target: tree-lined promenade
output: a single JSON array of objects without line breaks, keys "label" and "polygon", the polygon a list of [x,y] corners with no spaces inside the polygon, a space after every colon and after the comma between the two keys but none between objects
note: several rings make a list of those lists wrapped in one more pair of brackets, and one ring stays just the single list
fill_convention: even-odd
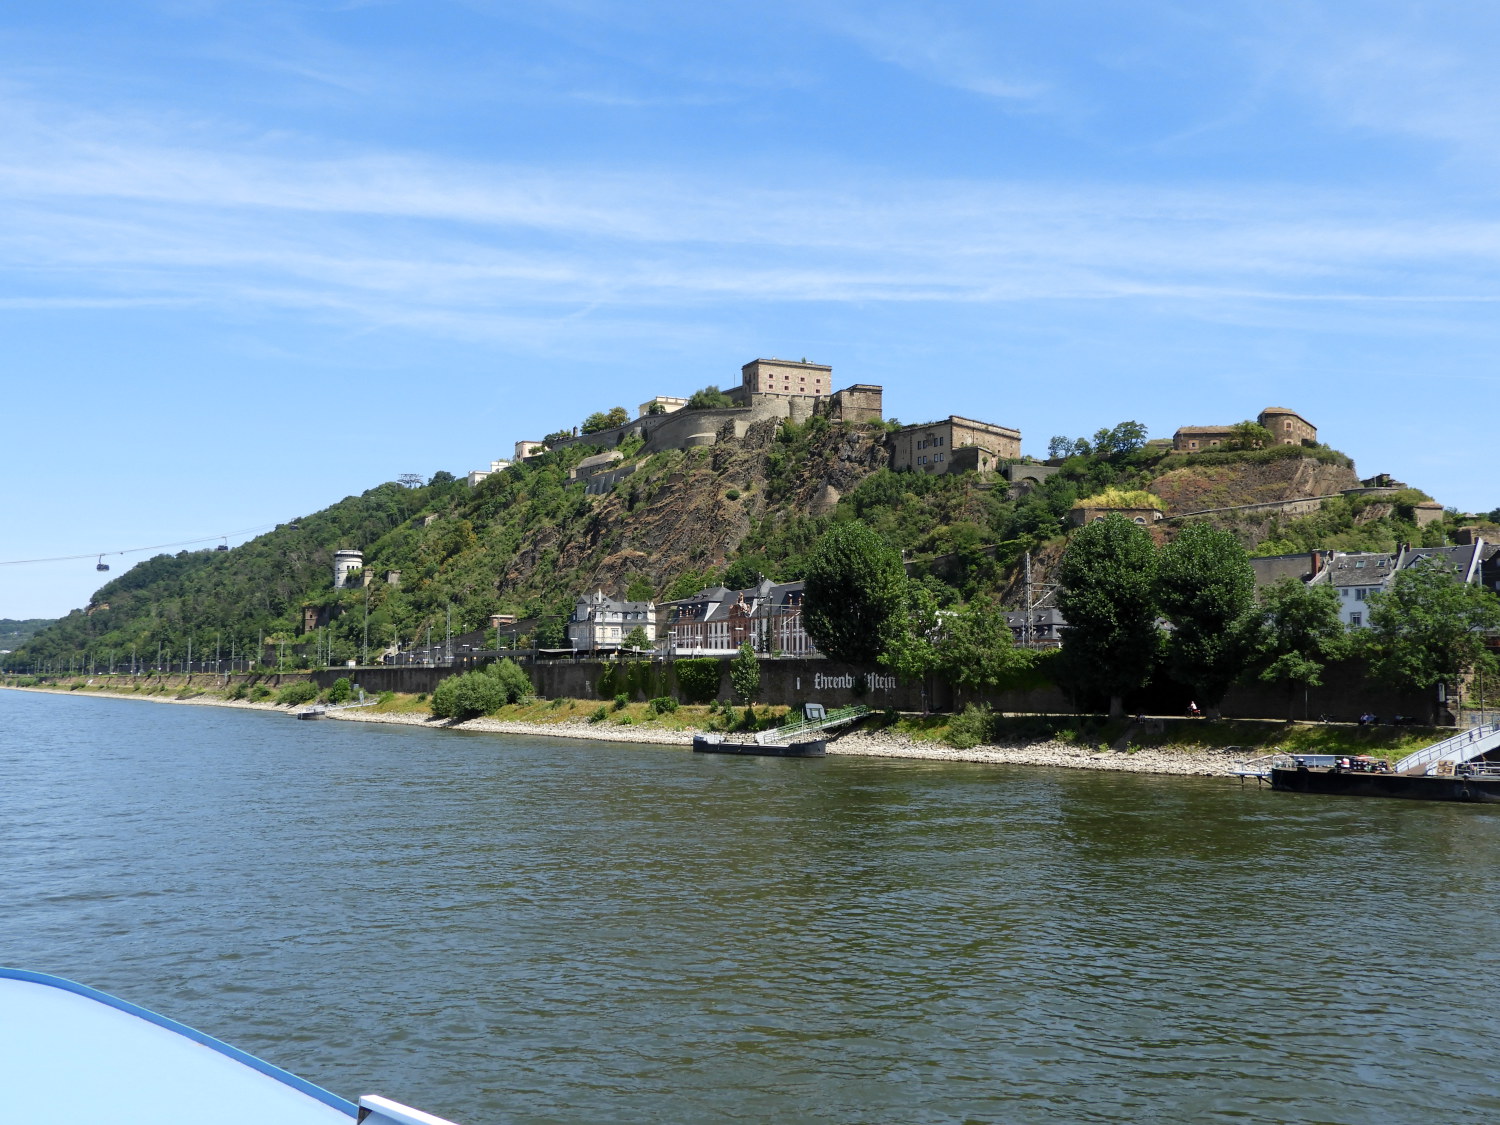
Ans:
[{"label": "tree-lined promenade", "polygon": [[1289,705],[1299,690],[1318,685],[1328,664],[1353,657],[1365,661],[1371,675],[1393,687],[1427,692],[1434,701],[1440,688],[1457,693],[1474,673],[1494,675],[1498,664],[1487,642],[1500,631],[1500,598],[1480,587],[1464,583],[1440,560],[1399,572],[1385,591],[1370,595],[1369,628],[1346,630],[1334,588],[1287,579],[1257,592],[1248,554],[1232,533],[1201,523],[1189,524],[1161,548],[1144,527],[1114,513],[1075,532],[1058,570],[1058,605],[1066,621],[1059,658],[1017,646],[1002,609],[988,596],[943,604],[935,584],[906,576],[895,550],[861,522],[841,523],[822,538],[810,560],[806,581],[806,627],[821,651],[835,659],[878,666],[910,681],[937,673],[956,686],[990,690],[1020,680],[1045,660],[1047,675],[1083,706],[1097,699],[1113,718],[1124,715],[1127,699],[1154,681],[1174,683],[1211,718],[1234,683],[1251,679],[1285,688]]}]

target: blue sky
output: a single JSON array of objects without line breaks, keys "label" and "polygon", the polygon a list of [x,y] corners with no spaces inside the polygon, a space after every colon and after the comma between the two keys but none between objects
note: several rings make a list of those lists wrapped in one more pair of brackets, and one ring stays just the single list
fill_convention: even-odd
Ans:
[{"label": "blue sky", "polygon": [[[116,550],[274,525],[406,472],[467,471],[594,410],[736,381],[741,363],[764,354],[833,364],[835,385],[883,383],[888,414],[914,422],[955,412],[1022,428],[1027,452],[1044,453],[1047,439],[1136,418],[1162,437],[1179,425],[1237,421],[1270,404],[1298,408],[1365,473],[1389,472],[1466,511],[1500,506],[1490,439],[1500,405],[1500,5],[1382,0],[909,3],[598,3],[590,1],[50,3],[11,5],[0,19],[0,348],[9,487],[0,498],[0,561]],[[53,616],[86,602],[98,579],[91,561],[0,567],[0,617]]]}]

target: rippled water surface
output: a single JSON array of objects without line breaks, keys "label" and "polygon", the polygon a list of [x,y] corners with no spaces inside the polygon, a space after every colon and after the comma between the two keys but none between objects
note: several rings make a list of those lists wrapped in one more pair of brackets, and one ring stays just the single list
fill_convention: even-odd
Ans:
[{"label": "rippled water surface", "polygon": [[1500,1119],[1495,1073],[1500,813],[1474,807],[1272,794],[1233,782],[854,759],[791,761],[698,757],[677,749],[471,735],[139,702],[0,691],[0,962],[68,975],[181,1019],[347,1096],[376,1091],[474,1125],[486,1122],[1476,1122]]}]

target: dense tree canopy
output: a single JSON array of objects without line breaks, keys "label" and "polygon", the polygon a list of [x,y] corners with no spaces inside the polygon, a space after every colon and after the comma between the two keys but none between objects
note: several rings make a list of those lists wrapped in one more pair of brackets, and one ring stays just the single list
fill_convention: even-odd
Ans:
[{"label": "dense tree canopy", "polygon": [[866,525],[857,521],[837,524],[822,538],[807,564],[803,618],[807,632],[819,649],[830,658],[857,663],[875,663],[888,647],[899,624],[906,590],[905,576],[899,554]]},{"label": "dense tree canopy", "polygon": [[994,688],[1027,661],[1029,653],[1016,647],[1004,612],[992,598],[982,596],[943,614],[937,647],[938,666],[950,684],[970,689]]},{"label": "dense tree canopy", "polygon": [[1157,583],[1159,609],[1173,627],[1165,648],[1165,664],[1173,679],[1189,688],[1212,716],[1233,681],[1241,674],[1250,655],[1255,578],[1246,553],[1233,534],[1198,522],[1189,524],[1162,550],[1158,564]]},{"label": "dense tree canopy", "polygon": [[1063,671],[1075,691],[1106,695],[1111,716],[1123,715],[1123,697],[1148,681],[1158,653],[1156,571],[1157,551],[1147,530],[1120,515],[1112,514],[1080,529],[1070,542],[1059,569],[1058,605],[1068,624],[1063,643]]},{"label": "dense tree canopy", "polygon": [[1294,578],[1289,577],[1260,591],[1258,612],[1253,639],[1252,665],[1260,681],[1281,685],[1288,693],[1289,718],[1297,689],[1321,685],[1321,674],[1326,664],[1347,654],[1349,650],[1348,636],[1341,620],[1336,592],[1329,585],[1310,586]]},{"label": "dense tree canopy", "polygon": [[1360,634],[1373,671],[1389,683],[1416,689],[1432,689],[1441,683],[1456,686],[1458,679],[1477,667],[1493,670],[1496,661],[1486,648],[1484,632],[1500,629],[1500,599],[1480,587],[1463,583],[1453,569],[1439,560],[1424,559],[1396,574],[1387,591],[1371,595],[1369,627]]}]

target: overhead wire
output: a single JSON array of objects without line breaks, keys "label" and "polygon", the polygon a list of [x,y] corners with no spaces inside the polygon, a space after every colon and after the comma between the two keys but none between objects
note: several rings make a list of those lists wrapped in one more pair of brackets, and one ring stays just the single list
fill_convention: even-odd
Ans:
[{"label": "overhead wire", "polygon": [[108,556],[131,554],[189,545],[259,532],[269,530],[282,525],[270,524],[174,542],[135,548],[32,559],[10,560],[0,560],[0,566],[66,561],[72,561],[96,557],[101,559]]}]

